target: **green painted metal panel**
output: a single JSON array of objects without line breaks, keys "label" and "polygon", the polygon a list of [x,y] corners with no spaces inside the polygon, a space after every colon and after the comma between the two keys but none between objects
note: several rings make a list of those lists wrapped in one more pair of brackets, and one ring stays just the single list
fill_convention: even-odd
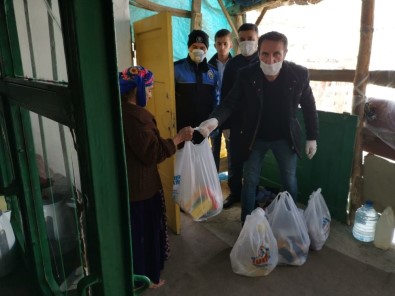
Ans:
[{"label": "green painted metal panel", "polygon": [[[26,232],[27,238],[26,240],[29,244],[26,255],[30,263],[34,263],[35,273],[43,295],[50,295],[52,294],[47,282],[46,276],[51,274],[49,270],[50,265],[47,265],[48,268],[43,268],[44,264],[45,256],[42,252],[42,241],[43,233],[39,233],[45,228],[42,216],[41,221],[37,219],[35,208],[34,197],[40,199],[40,189],[38,179],[38,171],[31,169],[29,154],[34,153],[29,146],[25,146],[25,131],[22,122],[22,118],[27,116],[22,114],[20,108],[16,106],[10,106],[9,113],[12,119],[13,141],[15,146],[14,153],[17,153],[13,158],[17,172],[17,179],[21,184],[21,188],[18,195],[23,206],[23,214],[26,225]],[[46,248],[48,251],[48,246],[46,243]],[[36,178],[37,182],[33,182]]]},{"label": "green painted metal panel", "polygon": [[[311,161],[304,156],[298,163],[297,171],[298,185],[298,202],[306,204],[311,193],[318,188],[320,188],[333,218],[342,222],[346,222],[348,207],[348,198],[355,140],[358,117],[354,115],[318,111],[320,136],[317,142],[318,149],[316,154]],[[261,185],[270,187],[281,188],[280,182],[279,171],[273,154],[269,153],[265,159],[261,177]],[[303,117],[299,111],[298,118],[304,130]]]},{"label": "green painted metal panel", "polygon": [[32,81],[26,81],[20,78],[8,78],[3,80],[0,85],[7,94],[8,99],[14,103],[22,107],[65,125],[75,128],[75,123],[73,114],[71,101],[72,101],[70,89],[65,85],[44,82]]},{"label": "green painted metal panel", "polygon": [[60,9],[61,15],[69,82],[72,93],[76,125],[75,129],[84,197],[89,205],[86,209],[87,227],[88,236],[87,255],[92,275],[98,279],[91,288],[95,295],[133,295],[131,237],[129,215],[129,206],[124,149],[119,98],[114,25],[112,1],[64,1],[60,2]]},{"label": "green painted metal panel", "polygon": [[22,76],[22,65],[16,26],[13,4],[13,0],[0,0],[0,44],[1,70],[3,76],[8,76],[12,77],[17,76]]}]

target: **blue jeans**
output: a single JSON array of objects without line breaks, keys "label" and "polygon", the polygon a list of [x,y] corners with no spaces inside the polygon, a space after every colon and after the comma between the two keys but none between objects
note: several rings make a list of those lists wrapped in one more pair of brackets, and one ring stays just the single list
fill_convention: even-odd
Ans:
[{"label": "blue jeans", "polygon": [[258,138],[253,145],[252,150],[248,158],[244,163],[243,170],[244,179],[241,196],[241,204],[242,208],[241,215],[241,221],[244,222],[247,215],[251,214],[255,207],[256,189],[259,184],[264,157],[269,149],[271,149],[279,167],[279,168],[284,189],[288,191],[296,203],[297,195],[297,181],[296,177],[297,159],[297,155],[291,148],[286,140],[270,141],[265,141]]}]

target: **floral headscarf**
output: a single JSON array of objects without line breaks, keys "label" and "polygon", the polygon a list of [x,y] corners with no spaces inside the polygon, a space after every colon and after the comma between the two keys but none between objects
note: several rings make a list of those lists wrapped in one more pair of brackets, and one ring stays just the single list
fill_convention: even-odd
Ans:
[{"label": "floral headscarf", "polygon": [[120,91],[122,95],[131,90],[137,87],[137,105],[145,107],[147,102],[146,98],[145,87],[151,86],[153,83],[153,73],[141,66],[134,66],[125,69],[119,73],[119,77]]}]

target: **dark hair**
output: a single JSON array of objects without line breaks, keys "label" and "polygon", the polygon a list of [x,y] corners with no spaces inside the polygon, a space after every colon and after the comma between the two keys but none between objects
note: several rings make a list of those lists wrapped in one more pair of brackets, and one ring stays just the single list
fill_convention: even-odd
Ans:
[{"label": "dark hair", "polygon": [[216,40],[218,38],[225,37],[229,37],[227,36],[231,37],[231,32],[229,30],[225,29],[220,29],[222,30],[217,31],[215,35],[215,39],[213,40]]},{"label": "dark hair", "polygon": [[284,49],[287,50],[288,42],[287,37],[283,34],[276,31],[272,31],[267,33],[266,33],[259,37],[258,42],[258,50],[260,50],[261,44],[266,40],[277,41],[281,41],[284,45]]},{"label": "dark hair", "polygon": [[245,23],[241,25],[238,30],[238,33],[242,31],[248,31],[252,30],[256,32],[258,34],[259,34],[257,25],[256,25],[252,23]]}]

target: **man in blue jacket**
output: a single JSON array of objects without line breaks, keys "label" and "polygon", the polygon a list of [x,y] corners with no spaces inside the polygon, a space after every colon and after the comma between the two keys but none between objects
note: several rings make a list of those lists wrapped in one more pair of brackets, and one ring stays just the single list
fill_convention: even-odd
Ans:
[{"label": "man in blue jacket", "polygon": [[258,41],[258,52],[260,61],[242,69],[238,73],[234,87],[208,119],[200,124],[199,131],[205,136],[228,118],[233,112],[241,113],[240,121],[241,155],[244,161],[243,169],[244,179],[242,191],[242,205],[241,220],[243,224],[246,217],[255,207],[256,187],[259,183],[263,161],[267,150],[272,150],[278,164],[284,189],[288,191],[296,202],[297,196],[297,183],[296,176],[297,158],[301,156],[301,132],[299,123],[296,117],[299,105],[303,113],[306,131],[306,138],[305,153],[310,160],[317,151],[318,119],[314,97],[311,89],[308,70],[304,67],[284,60],[287,52],[288,39],[284,34],[273,31],[262,35]]},{"label": "man in blue jacket", "polygon": [[217,88],[218,82],[218,74],[215,67],[207,63],[206,55],[209,44],[209,37],[204,31],[198,30],[193,30],[188,37],[188,56],[174,63],[176,105],[177,131],[187,126],[197,127],[202,120],[207,119],[209,115],[218,104]]}]

